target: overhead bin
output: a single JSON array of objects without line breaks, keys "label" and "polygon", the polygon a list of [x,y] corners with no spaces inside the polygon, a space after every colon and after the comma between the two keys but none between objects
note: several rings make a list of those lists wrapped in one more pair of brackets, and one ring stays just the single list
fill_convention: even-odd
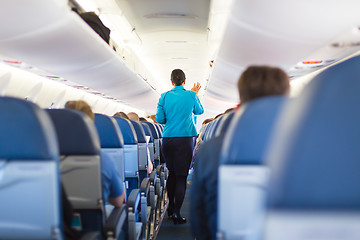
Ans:
[{"label": "overhead bin", "polygon": [[16,59],[66,79],[86,86],[130,104],[145,111],[155,111],[156,106],[152,104],[158,100],[159,94],[139,76],[126,66],[121,57],[108,45],[75,13],[71,11],[66,0],[37,0],[33,1],[5,0],[1,2],[0,21],[4,22],[0,28],[0,56]]},{"label": "overhead bin", "polygon": [[[283,68],[294,79],[323,68],[360,50],[357,44],[359,37],[360,16],[357,11],[360,7],[360,0],[351,0],[344,4],[334,0],[323,0],[317,1],[307,0],[299,1],[277,0],[271,1],[262,0],[258,1],[234,1],[222,42],[220,46],[217,58],[214,63],[213,70],[207,86],[207,92],[203,100],[203,104],[207,110],[217,99],[222,99],[224,103],[212,108],[219,113],[232,105],[225,106],[228,101],[237,97],[236,85],[239,75],[250,65],[269,65]],[[323,60],[322,66],[301,63],[304,61],[311,61],[314,60]],[[342,47],[340,52],[338,47]]]}]

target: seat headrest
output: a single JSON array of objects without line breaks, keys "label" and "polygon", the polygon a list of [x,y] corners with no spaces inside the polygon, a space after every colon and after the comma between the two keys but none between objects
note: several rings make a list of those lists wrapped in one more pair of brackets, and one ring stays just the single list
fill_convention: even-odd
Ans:
[{"label": "seat headrest", "polygon": [[209,139],[210,139],[211,134],[212,130],[215,125],[215,121],[214,120],[212,121],[205,125],[207,125],[207,126],[204,133],[204,137],[203,140],[206,141]]},{"label": "seat headrest", "polygon": [[214,123],[212,128],[210,132],[208,138],[209,136],[209,140],[210,139],[214,137],[219,126],[223,120],[224,116],[225,115],[222,115],[213,121]]},{"label": "seat headrest", "polygon": [[52,160],[59,158],[56,134],[51,120],[45,111],[32,103],[21,99],[10,97],[0,97],[0,108],[1,112],[0,117],[0,158],[10,160],[19,159],[28,160]]},{"label": "seat headrest", "polygon": [[227,130],[229,126],[231,121],[233,118],[235,111],[233,111],[231,112],[223,115],[223,116],[220,123],[219,123],[215,133],[215,136],[220,136],[220,135],[225,133]]},{"label": "seat headrest", "polygon": [[158,131],[159,137],[160,139],[162,137],[163,127],[163,125],[156,123],[155,124],[155,125]]},{"label": "seat headrest", "polygon": [[138,143],[146,143],[145,133],[143,128],[140,123],[141,122],[133,121],[135,120],[130,120],[130,121],[134,128],[137,136]]},{"label": "seat headrest", "polygon": [[303,91],[302,95],[287,105],[281,115],[279,123],[268,158],[270,168],[272,172],[270,204],[273,208],[310,209],[334,210],[338,209],[360,209],[360,189],[358,185],[360,181],[360,126],[360,109],[357,105],[360,101],[360,57],[355,57],[346,61],[331,67],[314,78]]},{"label": "seat headrest", "polygon": [[136,133],[134,128],[130,121],[130,120],[118,117],[114,117],[114,118],[119,126],[123,136],[124,144],[137,144],[138,142]]},{"label": "seat headrest", "polygon": [[148,122],[144,121],[144,122],[141,123],[147,125],[150,127],[150,128],[152,136],[154,139],[158,139],[159,137],[158,130],[156,126],[152,122]]},{"label": "seat headrest", "polygon": [[101,114],[95,114],[95,125],[97,129],[100,139],[101,147],[104,148],[123,148],[124,143],[123,136],[119,127],[119,126],[114,118]]},{"label": "seat headrest", "polygon": [[273,96],[269,97],[265,97],[251,101],[240,108],[235,114],[224,139],[221,156],[221,164],[262,164],[264,160],[264,155],[268,145],[269,139],[280,111],[282,108],[287,98],[282,96]]},{"label": "seat headrest", "polygon": [[61,155],[96,155],[100,154],[100,143],[98,134],[95,126],[91,118],[85,114],[79,111],[70,109],[49,109],[47,110],[54,124],[56,131],[58,139],[60,152]]},{"label": "seat headrest", "polygon": [[144,130],[146,136],[150,136],[150,138],[149,142],[152,143],[154,142],[152,133],[149,125],[148,125],[143,122],[141,122],[141,124]]}]

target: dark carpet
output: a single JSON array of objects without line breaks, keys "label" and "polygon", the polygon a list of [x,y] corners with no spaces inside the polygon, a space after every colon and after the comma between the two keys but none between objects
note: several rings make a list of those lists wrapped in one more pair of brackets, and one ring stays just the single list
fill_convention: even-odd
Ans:
[{"label": "dark carpet", "polygon": [[181,211],[182,216],[186,218],[188,223],[179,225],[174,225],[171,219],[166,214],[160,227],[159,233],[158,234],[156,240],[194,240],[194,238],[191,233],[190,226],[189,212],[190,206],[190,190],[191,178],[191,174],[189,174],[187,188],[185,197]]}]

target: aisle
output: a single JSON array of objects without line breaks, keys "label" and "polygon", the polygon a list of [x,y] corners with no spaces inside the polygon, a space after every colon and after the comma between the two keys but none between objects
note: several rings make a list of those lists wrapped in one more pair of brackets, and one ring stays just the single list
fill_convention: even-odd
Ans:
[{"label": "aisle", "polygon": [[157,240],[194,240],[194,238],[191,233],[189,220],[190,198],[190,186],[189,184],[191,180],[191,173],[188,178],[188,181],[186,193],[184,201],[182,208],[181,213],[188,221],[186,224],[178,225],[174,225],[167,215],[167,212],[161,225],[160,230],[156,239]]}]

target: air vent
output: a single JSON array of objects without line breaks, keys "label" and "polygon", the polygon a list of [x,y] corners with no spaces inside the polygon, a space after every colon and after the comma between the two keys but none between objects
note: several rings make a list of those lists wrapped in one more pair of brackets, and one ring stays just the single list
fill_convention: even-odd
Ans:
[{"label": "air vent", "polygon": [[335,59],[328,59],[330,60],[326,60],[323,62],[327,64],[335,62],[337,60]]}]

